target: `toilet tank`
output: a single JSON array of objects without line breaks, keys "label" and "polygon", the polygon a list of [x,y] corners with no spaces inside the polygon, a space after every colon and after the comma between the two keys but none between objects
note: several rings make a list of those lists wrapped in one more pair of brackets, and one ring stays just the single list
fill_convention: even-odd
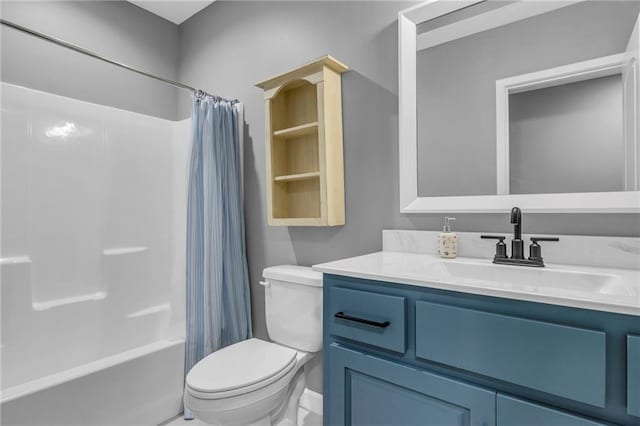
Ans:
[{"label": "toilet tank", "polygon": [[317,352],[322,350],[322,274],[307,267],[291,265],[282,265],[266,268],[263,272],[265,291],[265,305],[266,325],[270,339],[286,346],[309,352]]}]

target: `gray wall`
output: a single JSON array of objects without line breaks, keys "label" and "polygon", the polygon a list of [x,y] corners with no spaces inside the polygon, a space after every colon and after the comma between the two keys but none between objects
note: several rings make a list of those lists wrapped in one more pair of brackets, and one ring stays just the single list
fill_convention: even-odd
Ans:
[{"label": "gray wall", "polygon": [[[180,26],[180,78],[218,94],[243,100],[246,109],[245,168],[245,207],[254,328],[257,337],[266,338],[263,290],[258,284],[262,269],[267,266],[288,263],[308,265],[381,250],[381,230],[385,228],[441,230],[444,215],[403,215],[399,213],[398,179],[397,12],[407,7],[408,3],[386,2],[216,2]],[[346,209],[346,226],[331,228],[295,228],[269,227],[266,222],[264,124],[263,91],[252,86],[257,81],[282,72],[326,53],[331,54],[352,68],[342,76]],[[528,215],[524,213],[524,230],[535,233],[640,236],[640,215],[600,215],[546,214]],[[511,232],[507,212],[498,215],[476,214],[457,215],[456,230],[464,231]],[[320,368],[314,368],[310,387],[320,390]],[[181,113],[185,117],[189,112],[188,103],[182,102]],[[493,248],[489,242],[486,256],[491,257]]]},{"label": "gray wall", "polygon": [[625,156],[623,140],[623,101],[622,78],[620,74],[509,95],[509,118],[510,194],[522,194],[623,191]]},{"label": "gray wall", "polygon": [[[240,99],[244,102],[247,137],[245,141],[245,201],[249,264],[252,286],[252,303],[255,335],[266,338],[263,291],[257,283],[265,266],[290,263],[308,265],[322,261],[362,254],[380,249],[380,231],[384,225],[390,226],[397,207],[397,90],[397,32],[396,23],[397,11],[406,7],[408,3],[371,2],[217,2],[180,26],[181,79],[191,81],[217,94]],[[269,227],[266,222],[265,176],[264,111],[263,91],[252,84],[328,53],[353,68],[343,76],[344,146],[346,190],[346,226],[333,228],[303,228]],[[320,368],[313,368],[309,378],[311,387],[320,391]],[[188,109],[183,105],[182,113],[187,114]]]},{"label": "gray wall", "polygon": [[[46,34],[57,37],[126,64],[173,79],[178,77],[178,26],[124,1],[74,1],[25,2],[1,1],[0,6],[2,18]],[[105,63],[19,32],[3,25],[0,30],[1,70],[2,81],[56,94],[169,119],[176,119],[178,89]]]},{"label": "gray wall", "polygon": [[[417,56],[418,148],[418,192],[421,196],[472,195],[496,194],[496,145],[495,80],[608,55],[622,53],[625,49],[640,9],[640,2],[620,1],[588,1],[420,51]],[[575,157],[566,159],[567,162],[576,161]]]}]

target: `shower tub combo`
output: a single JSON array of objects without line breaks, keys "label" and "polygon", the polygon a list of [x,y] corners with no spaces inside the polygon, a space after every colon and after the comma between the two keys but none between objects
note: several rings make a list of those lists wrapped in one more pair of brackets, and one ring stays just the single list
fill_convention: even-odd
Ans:
[{"label": "shower tub combo", "polygon": [[189,121],[174,122],[2,83],[2,180],[2,228],[0,269],[1,295],[1,424],[88,424],[157,424],[180,413],[184,374],[184,264],[185,196]]}]

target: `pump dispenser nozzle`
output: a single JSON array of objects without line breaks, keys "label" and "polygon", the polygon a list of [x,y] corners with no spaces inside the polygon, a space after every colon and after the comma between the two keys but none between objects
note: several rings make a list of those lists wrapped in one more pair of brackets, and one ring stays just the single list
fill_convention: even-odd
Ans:
[{"label": "pump dispenser nozzle", "polygon": [[448,233],[450,233],[452,230],[451,226],[451,222],[456,220],[456,218],[454,217],[445,217],[445,223],[443,228],[443,232]]}]

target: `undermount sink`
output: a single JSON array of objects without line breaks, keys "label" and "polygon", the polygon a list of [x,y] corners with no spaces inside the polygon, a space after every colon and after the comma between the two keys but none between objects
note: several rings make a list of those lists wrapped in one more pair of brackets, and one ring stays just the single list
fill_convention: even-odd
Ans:
[{"label": "undermount sink", "polygon": [[428,276],[442,280],[452,280],[464,284],[506,288],[531,292],[545,291],[579,293],[593,293],[617,295],[631,295],[631,292],[615,274],[610,274],[593,272],[575,271],[568,269],[556,269],[556,267],[536,268],[485,263],[457,260],[452,261],[439,261],[426,265],[424,273]]}]

